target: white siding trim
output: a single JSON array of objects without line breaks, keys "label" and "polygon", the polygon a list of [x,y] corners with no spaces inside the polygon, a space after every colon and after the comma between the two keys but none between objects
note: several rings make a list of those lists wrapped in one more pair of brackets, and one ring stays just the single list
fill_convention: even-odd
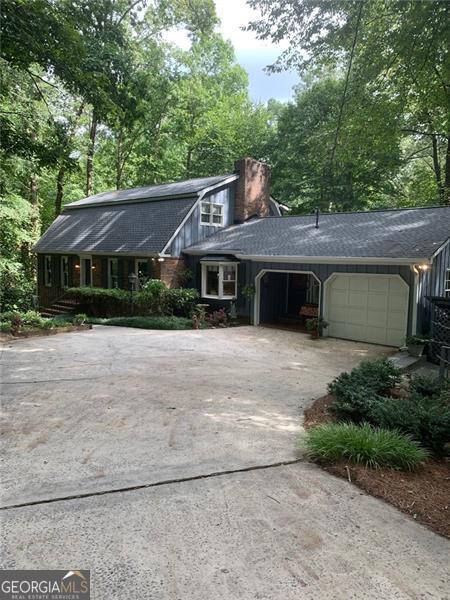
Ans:
[{"label": "white siding trim", "polygon": [[201,201],[205,194],[217,188],[228,184],[238,179],[239,175],[235,174],[217,184],[208,187],[203,189],[199,195],[197,199],[182,221],[163,248],[159,254],[159,256],[166,257],[171,255],[166,253],[168,249],[186,223],[187,221]]},{"label": "white siding trim", "polygon": [[310,271],[289,270],[283,269],[263,269],[255,276],[255,286],[254,309],[254,316],[253,323],[255,326],[259,325],[260,319],[261,286],[261,280],[264,275],[268,272],[283,273],[304,274],[311,275],[315,278],[319,285],[319,315],[320,311],[322,288],[322,284],[320,280],[314,272]]}]

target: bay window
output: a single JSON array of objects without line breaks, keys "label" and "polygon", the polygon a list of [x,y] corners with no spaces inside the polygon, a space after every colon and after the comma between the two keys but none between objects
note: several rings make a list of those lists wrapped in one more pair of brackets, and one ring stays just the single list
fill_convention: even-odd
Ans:
[{"label": "bay window", "polygon": [[234,299],[237,295],[237,263],[225,262],[211,262],[202,264],[202,297],[208,298],[227,299]]}]

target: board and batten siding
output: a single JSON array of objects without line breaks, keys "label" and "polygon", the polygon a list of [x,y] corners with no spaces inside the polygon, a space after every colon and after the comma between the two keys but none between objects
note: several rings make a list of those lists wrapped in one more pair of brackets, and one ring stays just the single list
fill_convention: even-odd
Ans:
[{"label": "board and batten siding", "polygon": [[[263,270],[280,271],[304,271],[313,272],[322,283],[320,311],[323,309],[323,283],[334,273],[361,273],[387,275],[399,275],[409,285],[408,330],[409,334],[411,330],[412,318],[414,303],[414,274],[409,266],[399,265],[361,265],[294,263],[283,263],[266,261],[262,262],[250,261],[240,261],[239,269],[243,277],[238,278],[238,291],[239,295],[243,285],[255,285],[256,276]],[[238,305],[240,314],[249,315],[253,321],[253,304],[254,300],[250,301],[239,298]],[[190,267],[197,275],[197,281],[201,280],[198,272],[201,268],[200,262],[201,256],[188,256]]]},{"label": "board and batten siding", "polygon": [[430,269],[420,274],[419,285],[419,300],[418,323],[418,328],[421,333],[427,333],[430,327],[431,321],[431,314],[432,306],[427,297],[444,297],[444,291],[446,270],[450,268],[450,243],[447,243],[442,249],[434,258]]},{"label": "board and batten siding", "polygon": [[[200,217],[201,209],[199,202],[169,247],[167,253],[172,256],[177,257],[181,255],[183,249],[195,244],[219,231],[221,227],[201,224]],[[214,190],[203,197],[204,201],[223,205],[224,223],[225,227],[233,224],[234,220],[235,181],[221,188]]]}]

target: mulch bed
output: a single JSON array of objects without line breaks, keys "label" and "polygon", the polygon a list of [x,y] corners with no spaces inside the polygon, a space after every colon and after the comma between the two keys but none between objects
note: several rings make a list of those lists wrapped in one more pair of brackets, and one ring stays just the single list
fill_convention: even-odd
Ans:
[{"label": "mulch bed", "polygon": [[[450,538],[450,463],[446,461],[427,461],[423,467],[418,472],[405,472],[387,468],[377,469],[368,469],[359,465],[342,464],[330,465],[321,465],[327,472],[350,481],[368,493],[393,505],[419,522],[427,526],[437,533]],[[318,399],[305,412],[304,427],[306,429],[335,420],[326,410],[333,401],[333,396],[327,395]]]},{"label": "mulch bed", "polygon": [[9,341],[22,338],[37,337],[47,336],[62,333],[77,331],[82,331],[92,329],[92,325],[88,324],[81,325],[71,325],[63,327],[57,327],[50,329],[30,329],[13,334],[4,332],[0,333],[0,340]]}]

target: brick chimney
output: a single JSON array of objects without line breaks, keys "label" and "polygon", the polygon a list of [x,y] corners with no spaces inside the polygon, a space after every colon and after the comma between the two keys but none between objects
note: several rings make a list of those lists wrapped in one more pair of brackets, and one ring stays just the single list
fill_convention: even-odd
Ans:
[{"label": "brick chimney", "polygon": [[270,204],[270,191],[271,169],[269,165],[248,157],[245,157],[235,162],[235,172],[240,175],[237,181],[234,216],[234,223],[241,223],[254,216],[261,217],[269,216]]}]

